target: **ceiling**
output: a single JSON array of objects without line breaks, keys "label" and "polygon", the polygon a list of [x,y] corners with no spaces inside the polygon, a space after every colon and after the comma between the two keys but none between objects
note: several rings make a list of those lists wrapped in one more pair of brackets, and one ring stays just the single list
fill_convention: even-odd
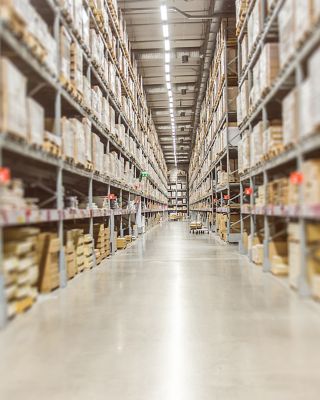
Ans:
[{"label": "ceiling", "polygon": [[[151,111],[165,158],[167,164],[188,164],[202,98],[205,90],[208,73],[214,49],[216,31],[218,30],[221,14],[234,4],[234,0],[119,0],[118,3],[126,20],[129,39],[138,64],[139,71],[143,78],[144,87],[147,97],[148,106]],[[172,90],[174,123],[171,119],[168,88],[166,82],[165,61],[165,52],[163,24],[168,24],[170,45],[170,81]],[[167,21],[161,20],[160,5],[167,5]]]}]

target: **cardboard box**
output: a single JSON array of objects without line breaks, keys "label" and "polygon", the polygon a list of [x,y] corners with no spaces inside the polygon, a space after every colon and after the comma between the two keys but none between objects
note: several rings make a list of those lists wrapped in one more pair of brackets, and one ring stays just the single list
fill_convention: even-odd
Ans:
[{"label": "cardboard box", "polygon": [[7,58],[3,57],[0,60],[0,105],[1,109],[0,116],[0,130],[6,133],[8,132],[22,138],[27,139],[27,134],[28,128],[26,92],[27,92],[27,83],[26,79],[15,66]]},{"label": "cardboard box", "polygon": [[39,146],[43,145],[45,123],[44,125],[44,108],[38,103],[34,100],[28,96],[27,100],[27,104],[28,126],[28,142]]}]

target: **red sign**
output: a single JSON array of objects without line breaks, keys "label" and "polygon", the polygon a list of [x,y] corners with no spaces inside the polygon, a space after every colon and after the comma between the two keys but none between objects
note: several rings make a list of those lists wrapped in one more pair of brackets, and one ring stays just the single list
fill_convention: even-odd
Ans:
[{"label": "red sign", "polygon": [[230,195],[225,195],[223,196],[224,200],[229,200],[230,199]]},{"label": "red sign", "polygon": [[296,171],[292,173],[291,172],[290,179],[291,184],[296,185],[301,185],[303,182],[303,174],[301,172],[297,171]]},{"label": "red sign", "polygon": [[106,197],[110,200],[116,200],[117,198],[118,197],[114,194],[111,194]]},{"label": "red sign", "polygon": [[11,176],[10,171],[8,168],[2,167],[0,169],[0,183],[7,183],[11,180]]},{"label": "red sign", "polygon": [[245,195],[252,195],[253,193],[253,188],[251,187],[247,188],[245,190]]}]

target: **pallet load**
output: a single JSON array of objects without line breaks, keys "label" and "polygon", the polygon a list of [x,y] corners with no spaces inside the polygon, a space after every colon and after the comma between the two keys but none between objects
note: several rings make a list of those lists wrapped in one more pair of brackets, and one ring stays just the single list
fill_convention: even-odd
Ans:
[{"label": "pallet load", "polygon": [[3,245],[4,255],[3,266],[5,285],[5,290],[8,308],[7,310],[9,318],[30,308],[37,297],[38,292],[37,285],[39,271],[38,256],[37,258],[38,248],[38,241],[39,229],[35,228],[11,228],[4,231],[4,241]]},{"label": "pallet load", "polygon": [[127,242],[125,237],[118,237],[116,243],[117,249],[120,250],[125,249],[127,245]]},{"label": "pallet load", "polygon": [[85,260],[84,251],[84,237],[83,230],[81,229],[73,229],[68,231],[67,231],[66,235],[67,241],[72,241],[74,246],[75,252],[76,273],[81,273],[84,269]]},{"label": "pallet load", "polygon": [[291,222],[288,227],[288,251],[289,273],[289,282],[291,287],[298,290],[298,285],[300,273],[301,246],[300,235],[299,229],[300,227],[298,223]]},{"label": "pallet load", "polygon": [[107,251],[106,246],[106,242],[105,229],[104,224],[94,224],[93,227],[93,232],[94,248],[99,251],[99,254],[97,258],[96,256],[96,260],[97,264],[100,264],[101,262],[106,256]]},{"label": "pallet load", "polygon": [[60,241],[55,233],[48,232],[44,232],[40,234],[38,239],[39,243],[39,262],[40,266],[39,277],[39,291],[42,293],[47,293],[59,287],[60,283],[59,270],[59,261]]},{"label": "pallet load", "polygon": [[73,241],[69,239],[66,244],[65,247],[65,257],[66,263],[67,279],[71,279],[77,274],[76,261],[75,249]]},{"label": "pallet load", "polygon": [[84,269],[87,270],[93,268],[94,262],[94,254],[93,239],[91,235],[89,234],[85,234],[83,238],[84,242]]},{"label": "pallet load", "polygon": [[269,244],[269,255],[271,266],[271,271],[274,275],[283,276],[287,276],[289,272],[288,259],[288,242],[284,240],[272,240]]},{"label": "pallet load", "polygon": [[1,108],[0,117],[0,131],[6,133],[10,134],[17,138],[27,140],[27,104],[26,100],[27,88],[27,81],[23,74],[6,58],[2,57],[0,60],[0,104]]},{"label": "pallet load", "polygon": [[110,229],[109,227],[105,227],[104,231],[105,233],[104,238],[105,236],[105,257],[109,257],[110,255]]},{"label": "pallet load", "polygon": [[320,229],[320,223],[307,223],[306,226],[307,255],[307,266],[308,276],[311,287],[312,294],[315,299],[320,300],[320,249],[319,245]]}]

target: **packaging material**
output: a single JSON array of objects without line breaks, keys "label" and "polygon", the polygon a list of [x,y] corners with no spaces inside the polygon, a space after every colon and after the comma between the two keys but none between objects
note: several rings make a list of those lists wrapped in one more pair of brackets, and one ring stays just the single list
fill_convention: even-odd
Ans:
[{"label": "packaging material", "polygon": [[28,96],[27,100],[27,104],[28,126],[28,142],[39,146],[43,145],[45,123],[44,125],[44,108],[38,103],[34,100]]},{"label": "packaging material", "polygon": [[282,103],[283,129],[283,140],[285,146],[297,143],[299,135],[299,122],[298,115],[299,117],[298,100],[298,93],[296,87],[285,97]]},{"label": "packaging material", "polygon": [[305,206],[320,205],[320,187],[319,183],[320,179],[320,159],[311,159],[304,162],[302,167],[303,181],[303,190],[304,202]]},{"label": "packaging material", "polygon": [[21,138],[27,139],[27,130],[28,132],[27,123],[27,103],[26,98],[27,84],[26,79],[14,65],[7,58],[2,57],[0,61],[0,104],[1,108],[0,117],[0,130],[3,132],[9,132]]},{"label": "packaging material", "polygon": [[82,94],[83,92],[83,85],[84,87],[83,78],[83,51],[80,46],[77,42],[73,42],[71,45],[70,51],[71,55],[70,70],[70,74],[71,82],[78,91],[78,92]]},{"label": "packaging material", "polygon": [[62,25],[60,32],[60,69],[61,67],[60,74],[62,79],[68,81],[70,81],[71,77],[71,47],[72,39],[70,35],[66,29]]}]

